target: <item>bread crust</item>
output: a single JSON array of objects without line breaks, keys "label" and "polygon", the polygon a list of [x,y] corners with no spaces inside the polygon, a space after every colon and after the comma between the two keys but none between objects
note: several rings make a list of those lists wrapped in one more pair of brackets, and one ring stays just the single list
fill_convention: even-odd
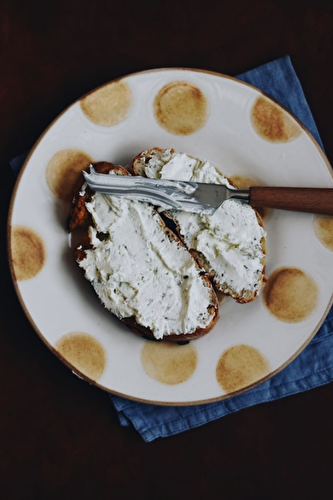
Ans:
[{"label": "bread crust", "polygon": [[[90,201],[94,192],[88,187],[77,192],[72,201],[67,223],[68,232],[78,232],[79,236],[76,247],[73,252],[75,261],[78,263],[86,258],[86,252],[91,246],[88,234],[89,226],[93,225],[93,221],[86,207],[86,203]],[[212,316],[210,323],[205,328],[197,327],[194,332],[178,334],[174,333],[164,336],[160,341],[167,341],[179,343],[186,343],[189,341],[197,339],[207,334],[215,325],[219,316],[219,302],[211,282],[203,272],[199,274],[205,286],[208,288],[210,297],[209,312]],[[111,310],[110,313],[120,321],[127,325],[130,330],[135,334],[150,340],[157,340],[154,335],[151,329],[137,323],[134,317],[123,318],[120,320]],[[107,173],[114,172],[119,175],[131,175],[124,167],[107,162],[99,162],[92,165],[98,173]],[[173,239],[188,251],[181,238],[170,229],[160,216],[160,224],[168,238]],[[199,266],[194,258],[194,263],[199,271]]]},{"label": "bread crust", "polygon": [[[156,153],[162,153],[166,150],[159,147],[154,147],[142,152],[141,152],[133,159],[131,167],[131,171],[134,175],[138,175],[145,176],[144,170],[143,170],[142,166],[142,162],[147,163],[148,163],[149,159],[152,157],[156,156]],[[172,147],[168,150],[173,154],[175,151]]]}]

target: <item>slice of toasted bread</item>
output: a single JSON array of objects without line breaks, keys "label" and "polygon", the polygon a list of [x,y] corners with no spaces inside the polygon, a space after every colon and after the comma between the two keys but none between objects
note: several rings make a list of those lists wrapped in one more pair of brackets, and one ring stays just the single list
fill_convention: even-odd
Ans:
[{"label": "slice of toasted bread", "polygon": [[[152,205],[130,200],[123,197],[110,196],[94,192],[84,185],[75,197],[69,215],[68,227],[70,232],[84,229],[83,234],[74,252],[76,262],[83,271],[85,276],[91,283],[99,299],[108,310],[129,326],[131,330],[147,338],[180,342],[196,339],[208,333],[218,320],[219,307],[217,297],[210,281],[177,235],[168,228]],[[121,167],[104,162],[93,165],[98,172],[122,175],[129,175],[127,171]]]},{"label": "slice of toasted bread", "polygon": [[[201,266],[212,280],[217,290],[232,297],[241,304],[254,300],[260,292],[265,280],[266,236],[262,220],[258,212],[250,206],[234,200],[228,200],[211,216],[174,210],[166,212],[176,225],[178,234]],[[153,148],[137,155],[133,161],[132,168],[134,175],[209,183],[231,184],[229,180],[207,161],[198,159],[183,153],[179,153],[172,149]]]}]

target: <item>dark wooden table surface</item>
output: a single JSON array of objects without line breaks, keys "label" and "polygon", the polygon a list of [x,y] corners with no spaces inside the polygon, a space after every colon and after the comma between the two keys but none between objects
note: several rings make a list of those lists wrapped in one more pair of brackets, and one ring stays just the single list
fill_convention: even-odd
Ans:
[{"label": "dark wooden table surface", "polygon": [[205,0],[140,2],[67,0],[55,2],[0,0],[0,100],[1,228],[0,373],[1,385],[0,408],[0,497],[6,499],[76,499],[132,498],[183,499],[197,496],[206,499],[249,499],[330,498],[332,493],[333,448],[333,388],[331,384],[288,398],[246,409],[191,431],[147,444],[132,428],[122,428],[108,395],[74,376],[43,344],[24,315],[15,293],[9,273],[5,238],[8,208],[15,180],[7,164],[13,156],[28,150],[47,126],[63,109],[92,88],[118,77],[141,70],[167,66],[199,68],[234,75],[288,54],[301,81],[331,163],[333,159],[332,115],[333,5],[330,0],[264,0],[230,2]]}]

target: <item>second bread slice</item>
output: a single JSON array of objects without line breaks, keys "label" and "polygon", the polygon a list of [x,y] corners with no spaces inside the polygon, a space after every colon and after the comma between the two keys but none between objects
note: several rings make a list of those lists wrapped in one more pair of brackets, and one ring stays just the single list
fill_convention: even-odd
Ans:
[{"label": "second bread slice", "polygon": [[[176,225],[178,233],[199,264],[213,281],[216,288],[224,294],[232,296],[237,302],[244,303],[254,300],[258,295],[264,284],[266,251],[266,234],[260,214],[249,205],[233,200],[228,200],[211,216],[176,210],[166,212]],[[152,148],[139,154],[133,161],[132,168],[134,174],[154,178],[160,178],[220,184],[228,184],[228,179],[213,166],[209,161],[197,159],[192,156],[169,149]]]}]

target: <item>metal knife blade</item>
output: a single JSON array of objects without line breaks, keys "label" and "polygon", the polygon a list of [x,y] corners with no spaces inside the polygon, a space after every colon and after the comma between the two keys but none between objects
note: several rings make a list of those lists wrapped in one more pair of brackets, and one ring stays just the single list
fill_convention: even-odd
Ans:
[{"label": "metal knife blade", "polygon": [[139,176],[103,174],[97,173],[91,165],[89,172],[83,171],[84,177],[89,187],[95,191],[110,195],[121,196],[150,203],[164,210],[169,209],[181,210],[212,215],[221,205],[226,200],[232,198],[238,199],[245,202],[249,202],[250,189],[240,190],[236,189],[220,184],[210,184],[185,181],[146,178]]},{"label": "metal knife blade", "polygon": [[216,184],[209,184],[177,180],[155,179],[138,176],[109,174],[103,174],[97,173],[91,164],[90,172],[82,171],[86,181],[90,188],[101,193],[125,197],[151,203],[162,210],[173,209],[212,215],[227,199],[235,199],[250,204],[254,207],[262,207],[273,208],[318,214],[333,215],[333,188],[251,186],[249,189],[236,189],[230,185]]}]

